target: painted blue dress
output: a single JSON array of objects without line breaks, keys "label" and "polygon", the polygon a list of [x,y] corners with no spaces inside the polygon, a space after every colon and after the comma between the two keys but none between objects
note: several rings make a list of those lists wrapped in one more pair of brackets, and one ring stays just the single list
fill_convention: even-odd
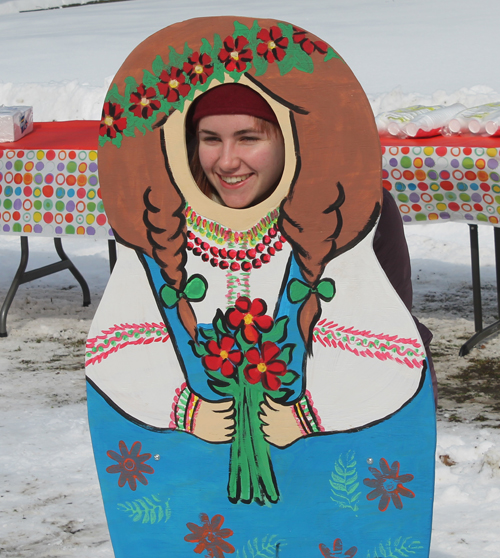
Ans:
[{"label": "painted blue dress", "polygon": [[[414,322],[386,279],[372,251],[372,233],[357,246],[328,264],[323,274],[321,318],[314,328],[312,354],[307,354],[297,326],[297,314],[305,296],[303,279],[290,247],[278,233],[276,212],[262,219],[258,239],[243,233],[217,238],[209,221],[187,212],[189,249],[186,267],[193,291],[182,296],[191,296],[198,320],[199,347],[195,347],[179,320],[174,296],[166,291],[157,264],[146,256],[124,247],[92,326],[87,345],[88,404],[92,441],[115,557],[122,558],[133,556],[284,557],[346,557],[429,556],[434,476],[435,424],[433,393],[422,346]],[[241,425],[259,424],[255,415],[243,423],[244,405],[236,412],[236,430],[240,426],[238,450],[230,443],[209,443],[193,435],[199,403],[230,399],[231,378],[213,367],[222,352],[222,336],[240,340],[228,350],[233,352],[233,369],[243,368],[236,353],[250,350],[252,333],[239,318],[256,300],[261,302],[253,307],[260,364],[247,364],[238,381],[263,388],[292,413],[301,436],[283,449],[267,443],[264,454],[254,445],[256,458],[249,468],[232,469],[252,442]],[[237,268],[239,250],[269,255],[250,269]],[[214,260],[212,248],[225,249],[227,267]],[[266,341],[282,352],[263,354]],[[258,367],[262,382],[250,383]],[[276,372],[265,381],[265,367]]]}]

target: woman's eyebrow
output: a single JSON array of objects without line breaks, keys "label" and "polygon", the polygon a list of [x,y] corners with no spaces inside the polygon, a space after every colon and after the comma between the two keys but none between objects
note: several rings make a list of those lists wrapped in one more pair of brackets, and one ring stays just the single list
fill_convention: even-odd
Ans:
[{"label": "woman's eyebrow", "polygon": [[200,129],[199,128],[198,133],[204,133],[206,134],[218,136],[219,134],[216,132],[215,132],[208,130],[204,129]]},{"label": "woman's eyebrow", "polygon": [[235,132],[234,135],[237,136],[244,135],[250,133],[258,134],[263,133],[262,131],[255,128],[247,128],[249,129],[240,130]]}]

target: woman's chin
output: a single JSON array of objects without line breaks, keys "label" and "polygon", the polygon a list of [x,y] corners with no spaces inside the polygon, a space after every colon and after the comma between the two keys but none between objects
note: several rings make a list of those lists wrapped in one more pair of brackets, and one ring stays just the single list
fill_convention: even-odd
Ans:
[{"label": "woman's chin", "polygon": [[252,199],[245,196],[221,195],[220,196],[225,206],[235,209],[243,209],[249,207],[252,203]]}]

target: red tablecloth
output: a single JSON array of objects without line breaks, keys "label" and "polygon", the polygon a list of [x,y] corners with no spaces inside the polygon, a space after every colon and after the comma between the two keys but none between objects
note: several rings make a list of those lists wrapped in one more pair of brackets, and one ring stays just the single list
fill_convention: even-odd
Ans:
[{"label": "red tablecloth", "polygon": [[99,121],[68,121],[64,122],[50,122],[34,123],[34,128],[32,132],[17,142],[10,142],[0,143],[0,149],[6,150],[11,149],[19,150],[20,149],[66,149],[95,150],[98,146],[99,128]]}]

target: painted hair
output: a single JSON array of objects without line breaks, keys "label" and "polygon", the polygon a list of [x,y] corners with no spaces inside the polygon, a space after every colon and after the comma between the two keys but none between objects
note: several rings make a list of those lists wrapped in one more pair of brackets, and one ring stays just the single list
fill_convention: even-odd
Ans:
[{"label": "painted hair", "polygon": [[[288,110],[290,136],[284,139],[294,145],[295,169],[289,190],[281,202],[278,227],[291,246],[305,281],[312,287],[317,285],[328,262],[360,242],[376,223],[382,199],[380,146],[371,108],[363,91],[347,65],[331,47],[313,35],[284,22],[225,17],[195,19],[170,26],[147,39],[132,52],[115,76],[104,105],[99,156],[99,168],[103,200],[110,223],[118,240],[154,258],[160,267],[165,282],[181,291],[186,283],[186,241],[185,198],[173,174],[162,126],[176,110],[186,119],[186,103],[211,86],[220,86],[228,77],[241,81]],[[302,306],[299,321],[302,337],[310,351],[313,328],[320,314],[318,295],[313,292]],[[194,339],[196,332],[196,317],[188,301],[182,297],[179,306],[180,318]],[[272,30],[279,53],[255,48],[262,29]]]}]

